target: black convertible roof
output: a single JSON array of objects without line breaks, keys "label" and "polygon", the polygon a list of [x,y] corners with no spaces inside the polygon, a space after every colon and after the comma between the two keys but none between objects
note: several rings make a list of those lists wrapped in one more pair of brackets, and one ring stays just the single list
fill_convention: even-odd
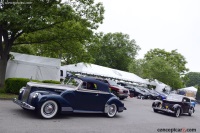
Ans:
[{"label": "black convertible roof", "polygon": [[108,92],[110,92],[109,87],[109,85],[108,84],[98,80],[92,77],[76,77],[78,78],[82,80],[82,81],[95,83],[97,85],[97,89],[101,91]]}]

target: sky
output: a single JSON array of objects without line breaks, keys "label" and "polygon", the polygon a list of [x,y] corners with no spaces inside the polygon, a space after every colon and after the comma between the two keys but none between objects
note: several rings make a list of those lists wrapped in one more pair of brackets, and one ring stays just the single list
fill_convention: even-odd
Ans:
[{"label": "sky", "polygon": [[158,49],[163,49],[168,52],[177,49],[177,52],[184,56],[187,62],[186,67],[189,68],[190,72],[200,72],[200,23],[200,0],[95,0],[95,2],[102,2],[104,6],[105,10],[104,19],[103,24],[101,24],[98,30],[99,32],[110,33],[121,32],[129,35],[131,40],[133,39],[137,42],[135,43],[140,46],[141,49],[138,53],[136,59],[143,58],[146,53],[151,49],[160,48]]}]

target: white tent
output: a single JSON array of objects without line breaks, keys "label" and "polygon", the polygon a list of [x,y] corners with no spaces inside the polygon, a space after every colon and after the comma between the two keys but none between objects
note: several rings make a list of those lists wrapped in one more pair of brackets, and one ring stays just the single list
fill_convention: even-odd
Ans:
[{"label": "white tent", "polygon": [[192,86],[190,87],[189,87],[178,89],[181,90],[194,92],[197,92],[197,88],[196,88]]},{"label": "white tent", "polygon": [[61,66],[61,71],[63,71],[63,76],[61,76],[61,78],[65,78],[66,76],[66,72],[72,72],[85,74],[90,75],[105,77],[109,78],[113,78],[113,79],[129,81],[134,82],[146,84],[150,83],[149,82],[136,75],[132,73],[130,73],[123,71],[118,70],[93,64],[79,63],[77,64],[73,64],[69,65]]},{"label": "white tent", "polygon": [[[156,86],[155,90],[161,92],[165,89],[165,91],[170,92],[171,91],[171,87],[161,82],[156,79],[152,81],[149,81],[150,85]],[[147,80],[148,80],[148,79],[147,78]]]},{"label": "white tent", "polygon": [[6,78],[14,78],[12,77],[21,78],[31,78],[37,80],[55,80],[59,81],[60,79],[60,72],[61,60],[59,59],[43,57],[17,53],[11,52],[11,53],[14,57],[14,59],[13,60],[9,60],[8,63],[6,73]]},{"label": "white tent", "polygon": [[185,94],[186,96],[196,98],[197,90],[198,89],[192,86],[190,87],[189,87],[178,89],[178,92],[179,94],[184,92],[184,96]]}]

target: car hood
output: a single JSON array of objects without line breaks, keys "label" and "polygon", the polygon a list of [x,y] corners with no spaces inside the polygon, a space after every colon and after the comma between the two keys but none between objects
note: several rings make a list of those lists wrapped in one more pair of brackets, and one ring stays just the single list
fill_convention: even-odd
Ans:
[{"label": "car hood", "polygon": [[76,90],[77,88],[73,86],[66,85],[62,84],[56,84],[42,83],[32,82],[28,82],[27,85],[37,87],[48,89],[48,88],[51,89],[66,90]]}]

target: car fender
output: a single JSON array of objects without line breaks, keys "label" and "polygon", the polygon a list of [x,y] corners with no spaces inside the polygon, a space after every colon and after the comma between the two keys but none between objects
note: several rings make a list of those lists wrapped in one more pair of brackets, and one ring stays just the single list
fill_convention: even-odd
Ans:
[{"label": "car fender", "polygon": [[116,97],[111,97],[107,102],[105,106],[105,112],[107,112],[106,109],[107,111],[107,106],[113,104],[113,103],[116,104],[116,105],[119,111],[119,108],[124,107],[124,104]]},{"label": "car fender", "polygon": [[158,100],[156,100],[152,103],[152,107],[156,107],[158,104],[162,104],[162,101]]},{"label": "car fender", "polygon": [[[37,91],[33,92],[33,94],[35,93],[39,93],[38,94],[37,98],[35,98],[32,100],[32,104],[35,105],[36,109],[42,106],[42,104],[48,100],[52,100],[56,102],[58,104],[60,111],[73,111],[73,109],[70,103],[59,94],[55,93],[50,93],[46,91]],[[32,94],[31,92],[31,94],[30,97]]]},{"label": "car fender", "polygon": [[193,114],[195,111],[194,106],[192,105],[190,105],[190,109],[193,109]]},{"label": "car fender", "polygon": [[180,108],[181,110],[181,114],[183,112],[182,108],[179,104],[175,104],[174,106],[173,104],[173,108],[175,112],[177,108]]}]

